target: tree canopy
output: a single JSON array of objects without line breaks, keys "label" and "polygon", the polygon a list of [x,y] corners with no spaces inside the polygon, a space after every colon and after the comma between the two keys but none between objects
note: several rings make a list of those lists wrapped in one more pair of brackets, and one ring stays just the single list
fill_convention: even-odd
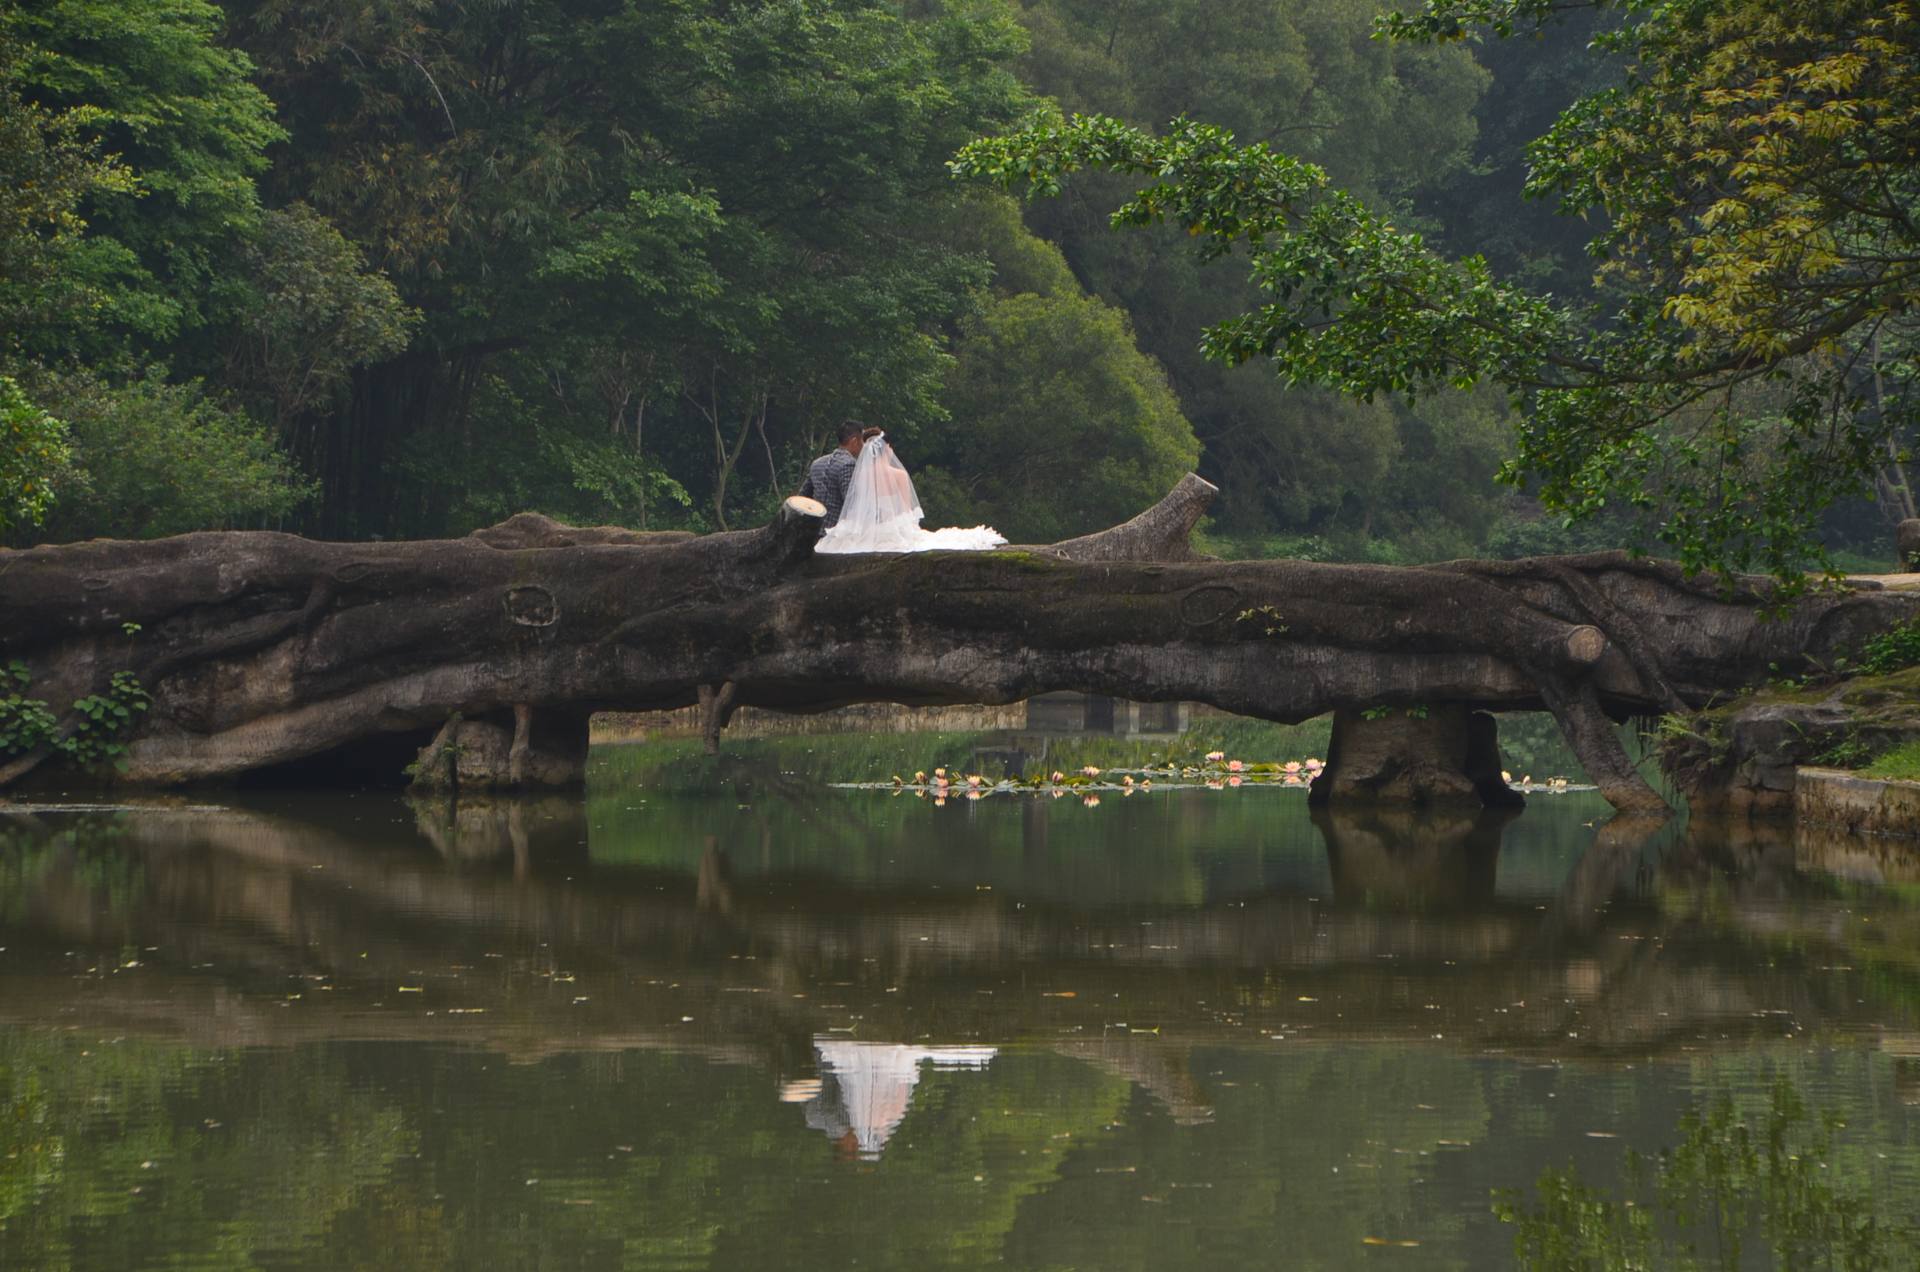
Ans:
[{"label": "tree canopy", "polygon": [[[1483,257],[1443,255],[1421,233],[1335,184],[1325,168],[1263,142],[1241,145],[1227,129],[1179,118],[1160,136],[1107,117],[1043,115],[1013,134],[968,146],[955,169],[1051,195],[1074,170],[1092,168],[1150,178],[1111,218],[1116,226],[1174,225],[1199,238],[1207,256],[1243,248],[1263,304],[1206,330],[1207,355],[1231,365],[1266,358],[1287,383],[1323,385],[1364,400],[1385,392],[1419,396],[1492,379],[1525,403],[1507,480],[1536,479],[1548,504],[1581,515],[1621,499],[1656,516],[1659,534],[1689,566],[1764,567],[1788,577],[1819,552],[1817,513],[1902,458],[1912,416],[1913,156],[1920,141],[1911,74],[1917,28],[1909,4],[1856,2],[1809,6],[1758,0],[1627,1],[1625,22],[1603,42],[1628,60],[1625,84],[1581,98],[1533,145],[1531,189],[1603,220],[1592,246],[1610,305],[1575,304],[1495,277]],[[1420,13],[1383,19],[1382,33],[1433,42],[1459,41],[1476,23],[1504,34],[1559,10],[1546,0],[1437,0]]]},{"label": "tree canopy", "polygon": [[[713,530],[762,518],[849,415],[885,427],[915,466],[931,521],[989,520],[1021,538],[1052,538],[1109,523],[1189,464],[1223,487],[1207,542],[1225,553],[1399,561],[1626,542],[1633,512],[1689,563],[1793,570],[1818,547],[1883,539],[1852,495],[1867,492],[1890,519],[1916,512],[1909,475],[1912,84],[1907,6],[1720,0],[1447,0],[1381,19],[1378,0],[751,0],[541,0],[479,7],[439,0],[31,0],[0,16],[0,363],[39,442],[8,455],[10,540],[267,525],[330,536],[449,535],[529,509],[571,519]],[[963,171],[1064,196],[1025,202],[950,178],[948,162]],[[1140,234],[1108,232],[1113,205]]]}]

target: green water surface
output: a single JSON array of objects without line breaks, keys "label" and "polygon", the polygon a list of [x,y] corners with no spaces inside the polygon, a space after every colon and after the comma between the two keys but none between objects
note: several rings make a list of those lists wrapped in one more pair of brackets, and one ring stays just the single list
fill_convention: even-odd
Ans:
[{"label": "green water surface", "polygon": [[[1860,841],[1697,826],[1621,827],[1594,796],[1537,797],[1521,815],[1310,814],[1301,791],[1266,789],[948,800],[833,788],[833,749],[795,742],[710,760],[670,747],[601,756],[589,797],[431,804],[385,795],[242,796],[130,809],[0,812],[0,1268],[1104,1268],[1915,1267],[1920,1192],[1920,854]],[[874,740],[861,764],[919,763],[960,741]]]}]

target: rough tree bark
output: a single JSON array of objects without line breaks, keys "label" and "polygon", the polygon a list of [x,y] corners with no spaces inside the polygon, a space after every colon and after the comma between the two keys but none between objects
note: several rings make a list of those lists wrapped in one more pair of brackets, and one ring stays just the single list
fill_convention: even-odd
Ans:
[{"label": "rough tree bark", "polygon": [[[221,778],[402,735],[424,743],[455,714],[502,730],[510,776],[576,772],[591,711],[679,708],[706,697],[712,738],[738,705],[811,712],[862,701],[1002,704],[1054,689],[1150,700],[1188,699],[1279,722],[1365,705],[1554,710],[1608,799],[1625,808],[1658,802],[1622,755],[1606,720],[1704,703],[1811,656],[1825,659],[1920,609],[1920,598],[1863,587],[1816,595],[1770,620],[1764,581],[1688,579],[1676,566],[1614,554],[1414,567],[1194,560],[1186,536],[1213,489],[1189,477],[1157,508],[1110,532],[1046,547],[905,556],[816,557],[818,504],[792,499],[767,528],[697,537],[580,530],[526,517],[458,541],[329,544],[276,533],[203,533],[150,542],[93,542],[0,553],[0,661],[19,659],[34,678],[30,694],[62,708],[131,670],[153,696],[153,708],[129,746],[123,780],[158,785]],[[0,772],[0,787],[26,776],[42,756],[25,755]]]}]

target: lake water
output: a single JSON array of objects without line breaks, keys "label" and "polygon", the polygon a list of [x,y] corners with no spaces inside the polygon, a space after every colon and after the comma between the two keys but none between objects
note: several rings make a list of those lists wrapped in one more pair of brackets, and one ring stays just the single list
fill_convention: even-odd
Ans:
[{"label": "lake water", "polygon": [[1914,1267],[1920,1189],[1920,853],[1700,827],[1620,828],[1594,795],[1539,797],[1518,817],[1311,816],[1299,790],[1251,788],[946,801],[828,785],[887,766],[883,743],[850,774],[797,743],[713,760],[624,748],[585,798],[417,805],[392,794],[235,796],[207,805],[0,814],[0,1268],[975,1268],[1067,1269],[1580,1267],[1606,1256],[1677,1267],[1690,1240],[1708,1267]]}]

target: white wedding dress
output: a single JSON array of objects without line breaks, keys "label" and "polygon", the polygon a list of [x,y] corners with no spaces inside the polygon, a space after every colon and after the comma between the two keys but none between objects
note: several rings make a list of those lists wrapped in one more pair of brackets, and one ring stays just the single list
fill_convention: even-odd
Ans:
[{"label": "white wedding dress", "polygon": [[925,530],[920,525],[923,514],[912,482],[881,434],[865,443],[857,459],[839,521],[825,532],[815,549],[823,553],[902,553],[935,550],[985,550],[1006,544],[1006,538],[987,526]]}]

